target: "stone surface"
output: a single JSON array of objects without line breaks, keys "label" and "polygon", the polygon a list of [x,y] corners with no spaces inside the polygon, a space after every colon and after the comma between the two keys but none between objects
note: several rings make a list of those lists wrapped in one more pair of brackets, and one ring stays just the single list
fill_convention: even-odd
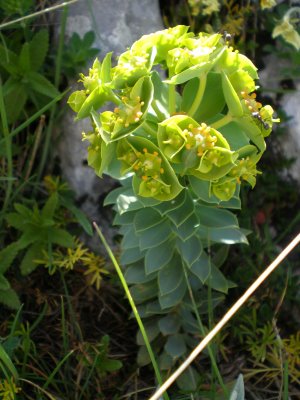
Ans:
[{"label": "stone surface", "polygon": [[286,94],[282,99],[282,107],[287,115],[291,118],[286,125],[287,126],[287,130],[285,138],[283,142],[283,146],[285,153],[288,158],[294,158],[295,160],[289,169],[289,172],[292,176],[298,183],[300,189],[300,156],[299,158],[300,150],[300,83],[298,83],[296,87],[296,91],[292,93]]},{"label": "stone surface", "polygon": [[[284,126],[286,130],[284,138],[281,143],[285,155],[288,160],[292,158],[296,160],[286,172],[290,175],[298,182],[300,189],[300,160],[299,156],[300,152],[300,82],[294,82],[296,90],[281,97],[279,101],[281,107],[290,119]],[[260,82],[259,83],[270,97],[276,100],[277,95],[281,90],[281,84],[282,78],[280,72],[281,70],[290,66],[286,60],[280,60],[277,56],[270,55],[265,60],[266,67],[261,71],[259,71]]]},{"label": "stone surface", "polygon": [[[80,1],[69,6],[66,34],[70,38],[75,31],[81,36],[92,29],[97,37],[93,46],[100,49],[99,58],[103,58],[107,52],[113,51],[114,58],[127,49],[136,40],[144,34],[154,32],[163,28],[159,7],[158,0],[92,0],[88,1]],[[113,184],[110,178],[101,179],[97,177],[92,169],[86,165],[86,146],[82,139],[82,131],[89,131],[89,120],[74,121],[74,114],[71,109],[67,110],[61,124],[61,135],[57,145],[57,150],[59,157],[63,176],[70,184],[81,204],[82,208],[92,220],[99,221],[99,202],[104,193],[108,192]],[[72,85],[72,91],[76,89],[76,81]]]}]

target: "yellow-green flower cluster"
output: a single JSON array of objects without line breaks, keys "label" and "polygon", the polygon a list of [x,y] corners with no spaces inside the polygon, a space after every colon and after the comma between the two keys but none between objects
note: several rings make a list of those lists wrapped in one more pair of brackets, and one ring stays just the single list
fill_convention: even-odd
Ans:
[{"label": "yellow-green flower cluster", "polygon": [[[271,133],[273,121],[273,109],[258,102],[255,95],[257,74],[257,69],[247,57],[230,47],[220,34],[201,33],[196,36],[188,31],[188,27],[182,25],[143,36],[118,58],[116,65],[112,66],[110,52],[101,63],[96,60],[87,76],[81,75],[84,90],[77,91],[70,96],[69,103],[79,118],[91,117],[93,130],[84,136],[90,143],[88,150],[88,161],[98,175],[120,170],[120,176],[133,175],[133,188],[138,195],[164,201],[176,197],[191,176],[210,183],[209,191],[220,200],[230,200],[242,180],[254,185],[257,172],[256,165],[265,149],[264,138]],[[99,113],[99,107],[110,102],[115,104],[110,109]],[[156,64],[162,68],[161,74],[156,71]],[[163,76],[166,69],[167,77]]]}]

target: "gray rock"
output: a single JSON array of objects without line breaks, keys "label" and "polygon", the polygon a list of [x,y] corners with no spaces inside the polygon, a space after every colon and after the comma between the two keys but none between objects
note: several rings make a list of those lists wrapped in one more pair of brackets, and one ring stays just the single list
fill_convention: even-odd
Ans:
[{"label": "gray rock", "polygon": [[[280,100],[280,106],[290,119],[285,125],[286,130],[281,145],[287,159],[295,158],[295,162],[291,166],[287,172],[298,182],[300,189],[300,161],[299,157],[300,151],[300,83],[299,80],[296,84],[296,89],[294,92],[285,94]],[[278,92],[282,89],[280,85],[282,79],[281,72],[282,70],[289,67],[290,65],[287,60],[282,60],[275,56],[271,55],[265,58],[266,67],[261,71],[259,73],[260,79],[259,83],[270,97],[275,100]]]},{"label": "gray rock", "polygon": [[300,188],[300,160],[299,156],[300,152],[300,83],[298,83],[296,87],[296,91],[292,93],[286,94],[282,99],[282,107],[286,114],[291,118],[287,124],[287,131],[284,138],[282,145],[285,152],[287,158],[294,158],[295,160],[291,166],[289,172],[292,176],[298,183]]},{"label": "gray rock", "polygon": [[[107,52],[113,51],[114,58],[125,51],[132,43],[143,35],[154,32],[163,28],[159,7],[158,0],[91,0],[87,1],[79,1],[69,6],[69,10],[66,31],[67,37],[71,37],[75,31],[82,37],[86,32],[93,30],[97,36],[93,47],[100,48],[99,59],[103,58]],[[81,206],[90,218],[103,224],[103,218],[99,218],[99,199],[112,188],[114,184],[112,179],[108,178],[101,179],[95,175],[94,171],[86,165],[86,144],[82,140],[82,132],[90,130],[90,124],[88,120],[74,121],[74,112],[68,108],[62,122],[62,133],[56,148],[60,160],[63,177],[67,180],[71,187],[75,191],[77,198],[81,200]],[[76,90],[76,83],[74,82],[71,89]]]}]

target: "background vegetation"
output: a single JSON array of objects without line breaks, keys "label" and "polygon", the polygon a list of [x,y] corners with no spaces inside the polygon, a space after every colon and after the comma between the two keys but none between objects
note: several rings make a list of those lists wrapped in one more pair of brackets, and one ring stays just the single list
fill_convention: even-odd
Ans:
[{"label": "background vegetation", "polygon": [[[0,77],[0,151],[1,163],[0,194],[2,207],[0,215],[0,300],[1,304],[0,327],[0,399],[139,399],[148,398],[156,386],[151,367],[140,368],[137,363],[136,324],[130,317],[130,310],[115,272],[104,256],[93,252],[79,239],[83,231],[93,234],[90,222],[80,210],[72,192],[62,180],[58,160],[54,157],[51,144],[57,137],[58,125],[63,111],[62,102],[68,89],[67,79],[75,77],[98,52],[93,46],[94,35],[91,31],[82,38],[75,34],[69,41],[63,40],[68,8],[62,8],[61,33],[58,47],[50,46],[53,39],[53,28],[44,12],[35,18],[23,18],[55,3],[30,0],[11,0],[0,3]],[[250,245],[234,246],[221,269],[237,285],[216,309],[215,320],[222,316],[227,307],[239,296],[296,232],[300,218],[298,188],[286,171],[293,161],[283,156],[281,143],[285,138],[285,123],[291,117],[284,114],[279,105],[283,94],[294,89],[299,73],[299,45],[296,21],[297,14],[291,14],[288,20],[294,30],[282,27],[285,17],[291,8],[287,2],[264,10],[268,2],[202,1],[170,1],[160,2],[165,25],[188,24],[195,31],[230,32],[233,45],[245,53],[261,68],[268,53],[287,60],[287,66],[281,72],[280,89],[271,97],[271,88],[261,88],[260,98],[274,106],[282,122],[267,143],[267,151],[260,166],[263,171],[253,192],[244,187],[242,194],[243,210],[237,213],[240,226],[253,232],[248,236]],[[222,332],[214,343],[214,350],[221,373],[226,382],[233,382],[241,371],[245,379],[246,399],[299,399],[300,391],[299,260],[299,249],[271,278]],[[172,398],[218,398],[219,388],[211,373],[208,354],[204,354],[195,365],[203,374],[196,391],[190,393],[187,386],[175,390]],[[5,23],[19,18],[20,22],[4,27]]]}]

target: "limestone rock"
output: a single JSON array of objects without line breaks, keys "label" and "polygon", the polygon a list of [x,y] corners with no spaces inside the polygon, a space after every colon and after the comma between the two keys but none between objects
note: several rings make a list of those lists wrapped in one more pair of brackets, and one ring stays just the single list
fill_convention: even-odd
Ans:
[{"label": "limestone rock", "polygon": [[295,92],[284,95],[282,99],[282,107],[286,113],[291,119],[287,122],[287,131],[284,140],[282,144],[287,158],[294,158],[295,160],[291,166],[289,172],[295,180],[299,183],[300,188],[300,160],[299,156],[300,152],[300,83],[298,83],[296,87],[297,88]]},{"label": "limestone rock", "polygon": [[[97,37],[93,46],[100,49],[99,58],[103,58],[107,52],[113,51],[114,58],[127,49],[132,43],[143,35],[154,32],[163,28],[159,7],[158,0],[93,0],[89,1],[80,1],[69,6],[66,34],[70,38],[75,31],[81,36],[92,29]],[[99,198],[109,191],[114,182],[109,178],[101,179],[97,177],[92,169],[86,165],[86,146],[82,139],[82,131],[88,132],[90,126],[88,120],[74,121],[74,112],[68,108],[62,121],[61,134],[57,144],[57,150],[61,165],[63,177],[67,180],[81,202],[82,208],[92,220],[99,221]],[[72,91],[77,89],[75,81],[72,86]]]},{"label": "limestone rock", "polygon": [[[293,82],[296,86],[296,90],[293,92],[285,94],[279,101],[281,107],[290,119],[285,125],[286,131],[284,135],[284,139],[281,144],[286,157],[289,159],[293,158],[295,161],[291,166],[287,172],[298,182],[300,189],[300,160],[299,156],[300,152],[300,82]],[[281,60],[276,56],[270,55],[265,60],[266,67],[261,71],[259,73],[260,79],[259,83],[264,89],[272,89],[266,93],[276,101],[277,94],[281,88],[281,80],[282,82],[281,70],[290,66],[287,60]]]}]

